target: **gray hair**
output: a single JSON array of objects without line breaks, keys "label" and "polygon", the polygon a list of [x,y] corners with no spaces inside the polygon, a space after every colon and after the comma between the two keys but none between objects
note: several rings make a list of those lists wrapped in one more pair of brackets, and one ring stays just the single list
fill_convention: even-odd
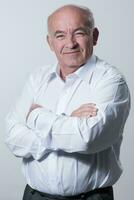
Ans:
[{"label": "gray hair", "polygon": [[72,8],[77,9],[81,12],[84,13],[82,14],[86,16],[85,17],[87,21],[86,20],[86,24],[90,29],[94,28],[95,25],[94,18],[92,11],[88,8],[84,6],[80,6],[72,4],[67,4],[69,5],[65,5],[59,8],[52,13],[48,18],[47,22],[48,26],[48,31],[49,29],[49,24],[53,15],[58,12],[62,9],[65,8],[70,8],[68,7]]},{"label": "gray hair", "polygon": [[84,6],[70,5],[71,6],[77,9],[78,9],[84,13],[87,18],[87,24],[89,27],[90,28],[94,28],[95,24],[95,22],[94,17],[92,12],[89,8]]}]

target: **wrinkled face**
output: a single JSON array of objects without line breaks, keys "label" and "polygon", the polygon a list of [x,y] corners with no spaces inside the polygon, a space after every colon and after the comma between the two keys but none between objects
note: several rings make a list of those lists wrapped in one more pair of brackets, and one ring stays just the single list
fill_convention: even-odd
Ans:
[{"label": "wrinkled face", "polygon": [[63,10],[55,14],[50,21],[49,26],[49,34],[47,37],[48,42],[52,51],[54,51],[58,60],[60,66],[65,68],[66,67],[78,68],[82,65],[85,64],[90,57],[93,51],[93,46],[97,43],[98,33],[97,29],[92,29],[91,31],[87,25],[85,17],[80,11],[71,9],[67,9],[69,10]]}]

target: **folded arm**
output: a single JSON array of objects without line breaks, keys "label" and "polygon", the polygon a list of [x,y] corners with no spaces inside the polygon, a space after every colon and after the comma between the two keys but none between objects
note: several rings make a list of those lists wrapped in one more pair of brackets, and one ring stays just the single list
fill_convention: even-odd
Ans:
[{"label": "folded arm", "polygon": [[[62,150],[70,153],[74,152],[78,152],[88,154],[101,151],[109,147],[117,141],[121,135],[123,130],[124,125],[128,115],[130,103],[129,92],[125,81],[120,78],[116,79],[114,77],[101,82],[92,93],[92,103],[93,101],[98,109],[97,116],[92,109],[92,114],[82,110],[89,106],[82,106],[72,112],[71,116],[61,115],[60,116],[46,109],[41,106],[30,110],[31,106],[35,104],[34,100],[35,92],[35,81],[32,76],[29,81],[25,87],[23,92],[15,108],[11,111],[7,117],[7,135],[6,142],[11,151],[17,156],[22,157],[32,157],[37,160],[41,158],[44,154],[54,151]],[[88,116],[92,115],[92,117]]]},{"label": "folded arm", "polygon": [[[6,129],[7,127],[6,141],[5,141],[9,148],[15,156],[20,157],[28,158],[32,156],[35,159],[40,159],[43,155],[53,151],[53,148],[51,148],[51,133],[52,127],[56,119],[57,119],[63,115],[59,116],[44,108],[40,105],[36,104],[34,99],[36,95],[36,88],[38,80],[36,80],[34,76],[30,76],[29,80],[25,86],[22,93],[15,106],[13,109],[11,109],[6,118]],[[89,104],[89,105],[85,106],[85,105],[81,106],[80,109],[76,109],[72,114],[72,116],[84,116],[89,115],[88,117],[94,116],[96,111],[93,106]],[[45,118],[43,124],[42,131],[40,126],[39,130],[34,128],[36,121],[37,115],[42,113],[42,110]],[[30,114],[31,124],[31,128],[30,125],[29,127],[27,122],[29,115]],[[33,120],[32,116],[34,116]],[[36,113],[35,115],[33,114]]]},{"label": "folded arm", "polygon": [[[80,108],[76,109],[71,116],[62,115],[57,117],[53,123],[50,131],[49,135],[51,135],[51,141],[49,144],[49,148],[54,151],[61,150],[65,151],[69,153],[76,152],[87,154],[95,153],[103,150],[110,147],[119,140],[122,134],[125,123],[129,112],[130,102],[130,98],[128,88],[124,80],[120,77],[113,77],[107,78],[98,85],[92,94],[92,102],[94,102],[98,108],[97,115],[95,113],[94,117],[90,117],[85,116],[85,117],[80,116]],[[44,108],[40,108],[30,113],[28,120],[28,126],[33,128],[34,130],[38,130],[41,138],[43,139],[48,119],[48,111]],[[55,113],[51,113],[52,116],[55,116]]]}]

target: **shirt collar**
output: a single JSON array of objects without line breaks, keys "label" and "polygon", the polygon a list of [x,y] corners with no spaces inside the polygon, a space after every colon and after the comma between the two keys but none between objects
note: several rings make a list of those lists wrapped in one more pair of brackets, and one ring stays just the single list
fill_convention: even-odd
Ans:
[{"label": "shirt collar", "polygon": [[47,78],[47,82],[49,82],[50,81],[58,75],[58,66],[57,68],[58,64],[57,62],[56,65],[55,63],[49,72]]},{"label": "shirt collar", "polygon": [[83,81],[85,79],[88,74],[88,78],[91,73],[93,69],[96,62],[96,56],[94,55],[92,55],[88,60],[86,64],[85,64],[81,67],[74,73],[78,76],[79,76],[79,79],[80,77]]},{"label": "shirt collar", "polygon": [[[87,63],[82,66],[77,70],[73,73],[69,75],[67,76],[69,77],[73,77],[71,78],[75,77],[78,77],[82,79],[83,81],[88,74],[88,78],[91,73],[96,62],[96,57],[97,56],[93,55],[88,59]],[[51,70],[48,76],[48,81],[50,81],[54,78],[58,76],[59,78],[59,70],[58,61],[51,69]]]}]

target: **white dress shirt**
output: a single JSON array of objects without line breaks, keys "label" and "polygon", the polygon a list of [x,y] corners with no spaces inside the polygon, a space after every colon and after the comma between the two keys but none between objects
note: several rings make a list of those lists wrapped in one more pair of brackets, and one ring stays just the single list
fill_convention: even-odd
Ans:
[{"label": "white dress shirt", "polygon": [[[10,112],[7,117],[7,134],[6,143],[15,156],[23,157],[23,172],[27,182],[31,187],[39,191],[52,194],[69,195],[74,195],[92,190],[96,188],[105,187],[114,184],[119,178],[122,172],[122,168],[119,158],[123,129],[129,112],[130,104],[130,98],[129,91],[124,78],[116,68],[101,60],[97,57],[93,55],[86,64],[81,67],[75,72],[67,76],[65,82],[60,78],[57,65],[43,67],[39,69],[31,75],[29,80],[25,86],[22,94],[15,106]],[[85,103],[95,103],[98,109],[97,117],[72,117],[70,116],[73,111]],[[30,108],[33,103],[43,106],[32,111],[26,121],[26,117]]]}]

